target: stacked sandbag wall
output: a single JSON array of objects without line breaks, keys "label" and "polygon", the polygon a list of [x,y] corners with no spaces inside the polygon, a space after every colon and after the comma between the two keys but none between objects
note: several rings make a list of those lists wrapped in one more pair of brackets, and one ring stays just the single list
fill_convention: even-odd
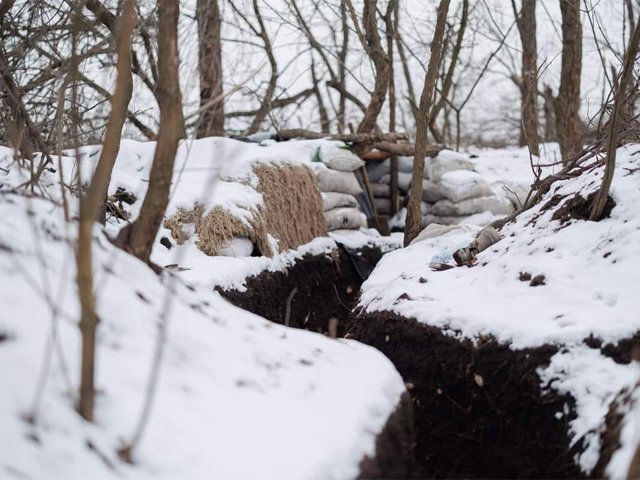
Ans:
[{"label": "stacked sandbag wall", "polygon": [[[421,208],[423,228],[432,223],[447,225],[466,224],[464,223],[483,225],[489,223],[497,218],[511,214],[516,209],[515,199],[508,196],[497,186],[493,186],[481,175],[474,171],[474,164],[459,153],[449,150],[442,150],[435,158],[426,158],[423,179],[423,188]],[[390,160],[367,164],[369,176],[379,212],[381,207],[391,206],[389,185],[391,180]],[[399,157],[398,166],[398,187],[401,195],[407,195],[411,184],[413,159],[409,157]],[[407,199],[403,199],[405,205]]]},{"label": "stacked sandbag wall", "polygon": [[346,230],[357,230],[367,227],[367,218],[361,210],[357,197],[362,195],[363,191],[355,172],[363,166],[364,162],[357,157],[354,153],[345,148],[328,148],[323,150],[319,149],[314,160],[316,175],[323,202],[327,231]]}]

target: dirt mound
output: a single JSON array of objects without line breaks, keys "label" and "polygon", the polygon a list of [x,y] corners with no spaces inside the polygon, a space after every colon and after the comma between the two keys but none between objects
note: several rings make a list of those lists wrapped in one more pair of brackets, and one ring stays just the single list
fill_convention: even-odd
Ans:
[{"label": "dirt mound", "polygon": [[[258,275],[246,278],[246,291],[216,289],[233,304],[264,317],[274,322],[321,333],[328,333],[331,318],[337,319],[336,334],[340,337],[346,333],[345,327],[361,285],[366,275],[383,255],[378,247],[364,247],[358,250],[357,264],[342,246],[331,255],[306,255],[285,271],[265,271]],[[363,267],[369,265],[369,269]]]}]

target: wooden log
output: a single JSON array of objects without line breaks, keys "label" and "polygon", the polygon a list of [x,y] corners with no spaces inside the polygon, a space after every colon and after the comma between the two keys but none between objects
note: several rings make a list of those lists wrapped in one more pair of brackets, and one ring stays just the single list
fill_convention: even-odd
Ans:
[{"label": "wooden log", "polygon": [[393,133],[360,133],[338,134],[323,133],[302,129],[291,129],[287,130],[282,130],[277,133],[276,139],[281,140],[287,140],[296,138],[313,139],[318,139],[325,138],[329,140],[341,141],[353,143],[363,143],[368,144],[376,142],[394,142],[400,140],[407,140],[408,136],[405,132]]},{"label": "wooden log", "polygon": [[[415,153],[415,145],[413,144],[404,143],[400,144],[388,142],[375,142],[372,147],[382,151],[388,152],[393,155],[404,156],[413,156]],[[445,147],[442,145],[434,144],[427,146],[427,151],[426,156],[430,157],[434,157]]]}]

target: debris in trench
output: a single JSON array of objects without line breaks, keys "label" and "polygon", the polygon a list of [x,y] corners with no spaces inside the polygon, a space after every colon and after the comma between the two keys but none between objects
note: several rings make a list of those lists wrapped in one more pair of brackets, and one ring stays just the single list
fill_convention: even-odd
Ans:
[{"label": "debris in trench", "polygon": [[487,226],[480,231],[472,243],[467,247],[459,249],[453,254],[453,258],[459,266],[467,265],[471,265],[475,262],[477,254],[485,250],[502,239],[502,238],[496,229],[491,226]]},{"label": "debris in trench", "polygon": [[532,277],[532,275],[528,272],[521,272],[519,276],[519,280],[524,282],[525,281],[531,281]]},{"label": "debris in trench", "polygon": [[534,287],[539,286],[546,285],[545,278],[547,278],[543,275],[538,275],[532,279],[529,286]]}]

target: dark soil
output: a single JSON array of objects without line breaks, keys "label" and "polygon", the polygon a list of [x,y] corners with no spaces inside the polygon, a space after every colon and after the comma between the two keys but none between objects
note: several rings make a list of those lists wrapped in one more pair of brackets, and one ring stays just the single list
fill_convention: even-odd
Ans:
[{"label": "dark soil", "polygon": [[395,411],[389,418],[383,430],[376,440],[376,452],[374,458],[366,457],[361,461],[359,479],[401,479],[412,478],[414,440],[412,406],[411,398],[408,394],[404,393],[398,406]]},{"label": "dark soil", "polygon": [[[552,217],[552,220],[559,220],[561,223],[565,223],[573,219],[584,220],[588,220],[593,202],[596,196],[597,192],[593,192],[586,199],[578,194],[577,193],[561,207],[555,211]],[[602,219],[609,218],[612,211],[616,204],[612,197],[608,196],[601,218]],[[553,202],[556,196],[553,196],[549,203]]]},{"label": "dark soil", "polygon": [[564,414],[565,406],[573,407],[572,397],[546,392],[543,397],[536,369],[547,364],[558,348],[551,346],[515,351],[490,339],[478,346],[446,335],[440,330],[390,313],[378,313],[352,317],[349,329],[354,338],[379,349],[393,362],[407,384],[414,404],[415,431],[417,439],[414,478],[579,478],[583,476],[572,460],[574,452],[570,449],[568,424],[573,416]]},{"label": "dark soil", "polygon": [[307,255],[285,271],[267,272],[246,279],[247,291],[215,289],[233,304],[280,324],[285,324],[288,302],[290,305],[289,326],[328,334],[330,319],[337,319],[337,336],[343,336],[346,324],[362,283],[383,255],[378,247],[364,247],[350,256],[344,248],[340,247],[333,256],[321,255]]}]

